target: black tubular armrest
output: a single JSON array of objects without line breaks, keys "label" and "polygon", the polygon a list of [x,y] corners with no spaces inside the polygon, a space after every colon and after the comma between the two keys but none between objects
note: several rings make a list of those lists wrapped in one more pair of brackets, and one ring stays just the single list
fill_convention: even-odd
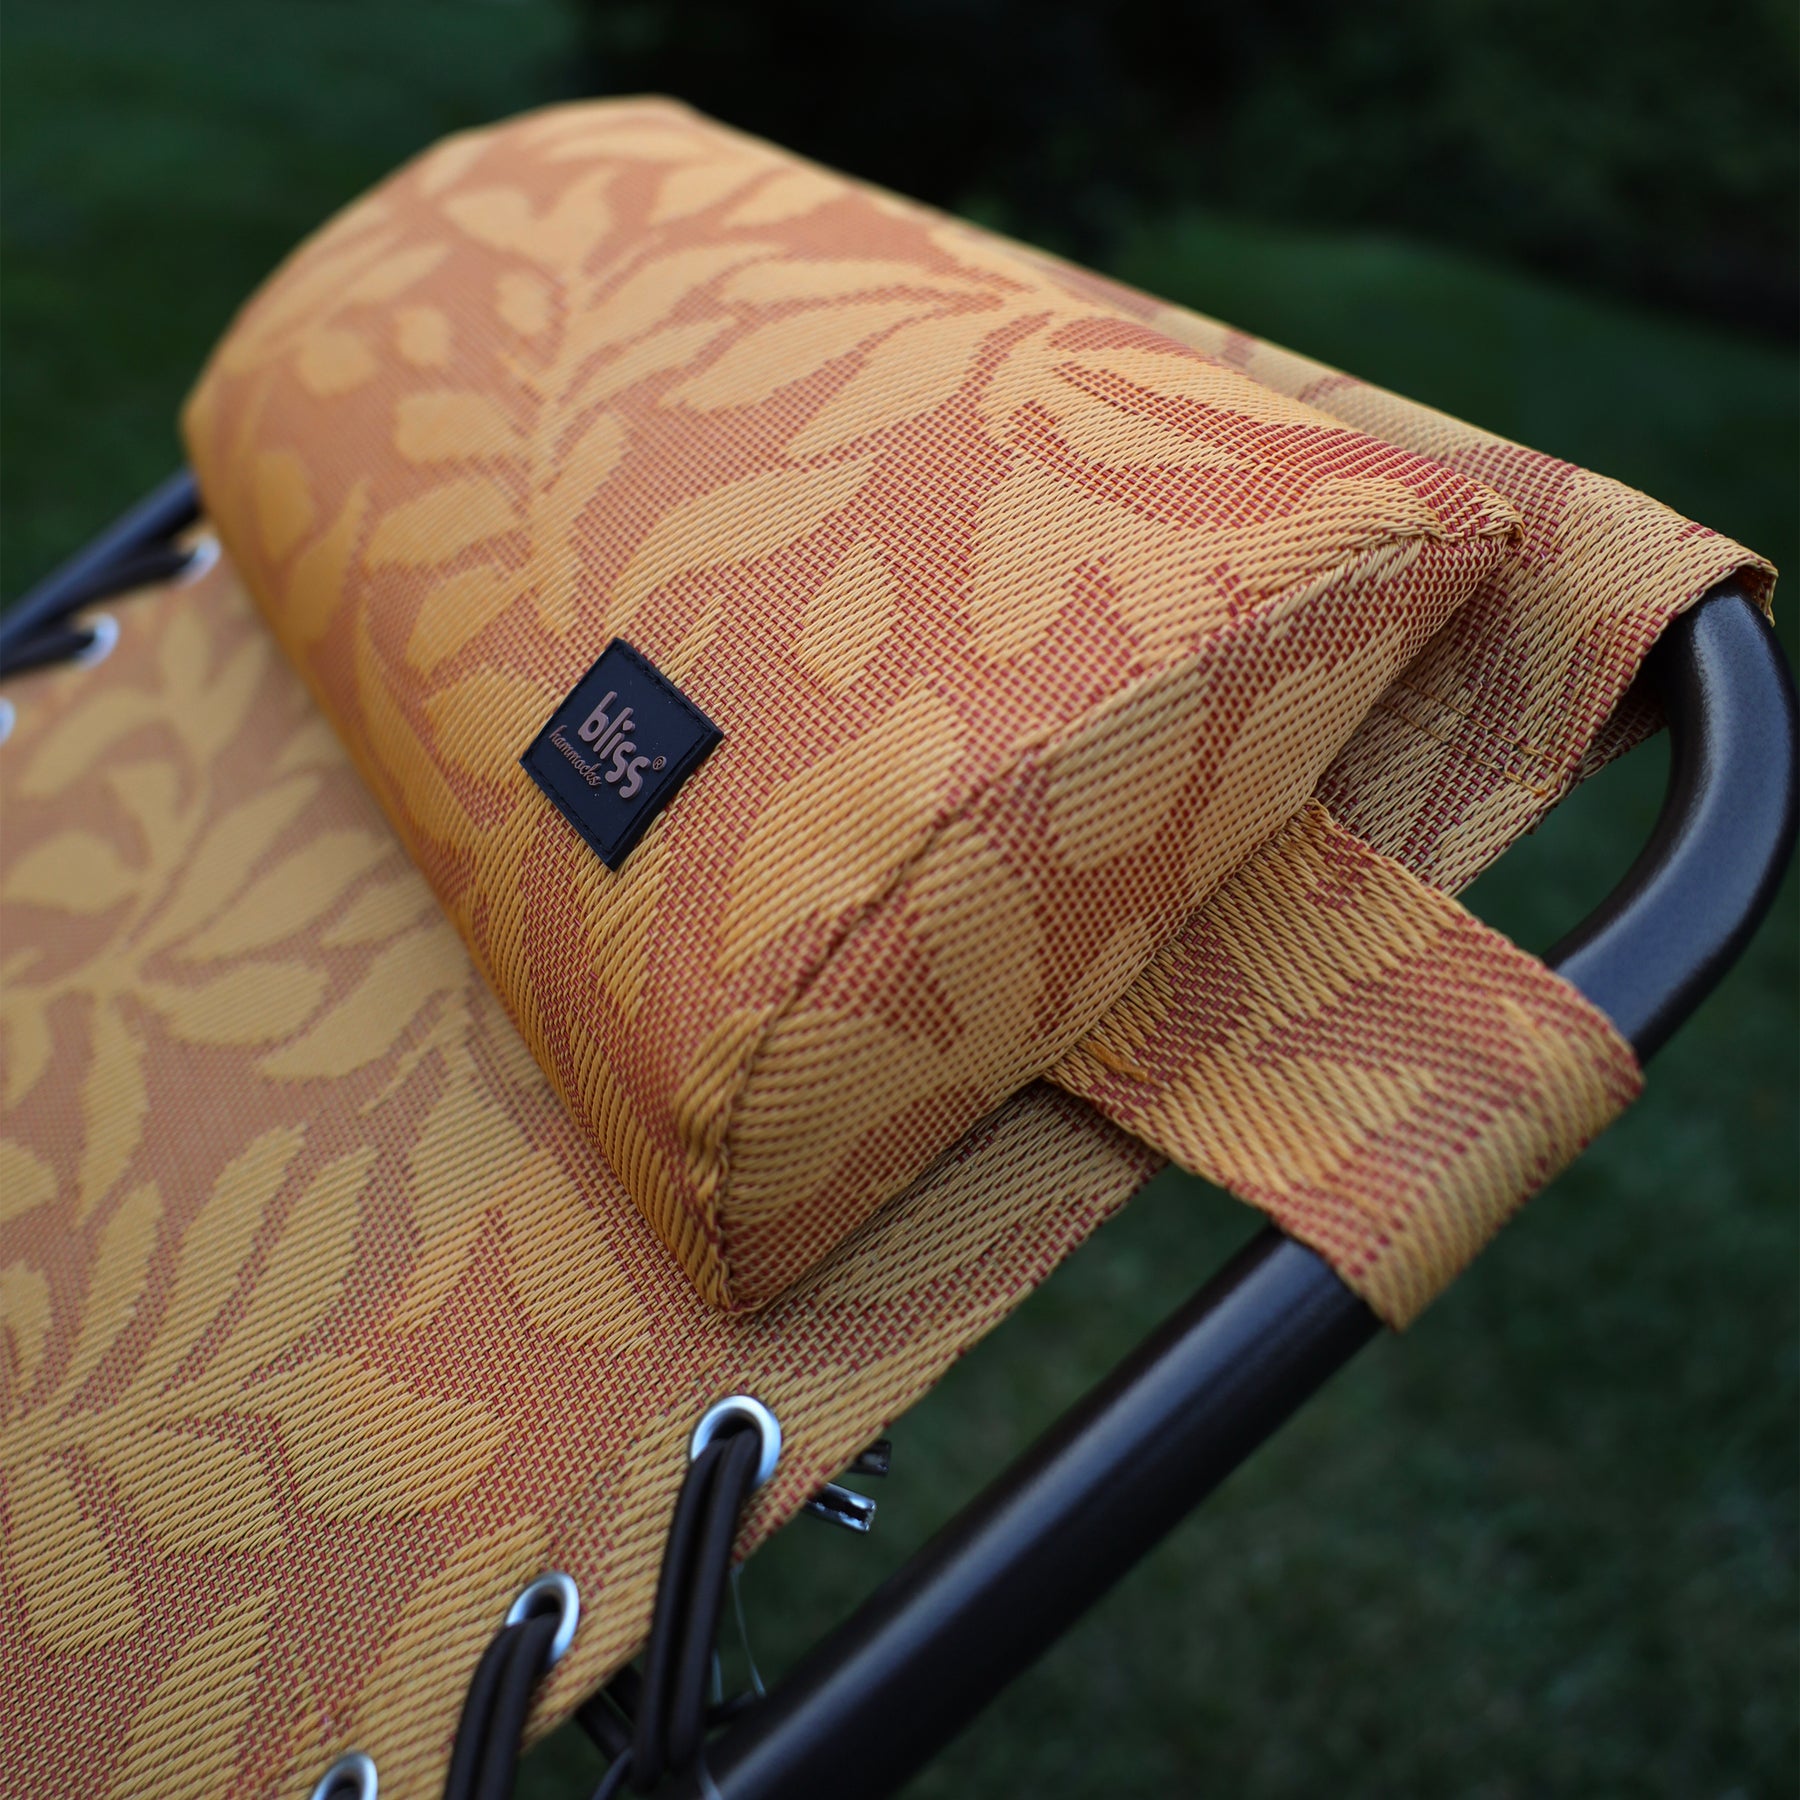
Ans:
[{"label": "black tubular armrest", "polygon": [[1647,660],[1644,674],[1663,704],[1671,737],[1671,771],[1661,815],[1640,856],[1601,906],[1548,952],[1545,960],[1610,1016],[1644,1061],[1660,1049],[1732,966],[1768,910],[1792,852],[1796,822],[1796,702],[1793,678],[1769,622],[1737,583],[1728,581],[1671,624]]},{"label": "black tubular armrest", "polygon": [[[779,1800],[814,1794],[888,1795],[949,1741],[1378,1330],[1376,1318],[1317,1254],[1268,1227],[816,1647],[765,1699],[707,1746],[705,1765],[674,1784],[679,1800]],[[1740,587],[1726,582],[1670,627],[1646,666],[1669,716],[1672,770],[1662,815],[1645,850],[1609,898],[1546,958],[1608,1014],[1647,1060],[1730,968],[1768,907],[1792,849],[1795,828],[1796,744],[1794,684],[1770,627]]]},{"label": "black tubular armrest", "polygon": [[132,565],[147,551],[165,543],[199,516],[199,500],[193,475],[185,468],[178,470],[18,599],[0,618],[0,664],[11,663],[20,649],[75,609],[118,589],[121,574],[130,575]]}]

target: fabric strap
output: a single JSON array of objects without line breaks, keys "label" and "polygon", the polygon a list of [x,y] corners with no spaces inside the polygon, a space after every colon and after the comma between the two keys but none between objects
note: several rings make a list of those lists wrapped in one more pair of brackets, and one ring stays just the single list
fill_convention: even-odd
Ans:
[{"label": "fabric strap", "polygon": [[1637,1059],[1604,1015],[1565,981],[1390,858],[1379,855],[1314,802],[1251,856],[1157,957],[1120,1005],[1051,1078],[1180,1165],[1233,1191],[1322,1255],[1390,1326],[1404,1327],[1466,1266],[1521,1203],[1571,1161],[1641,1090]]}]

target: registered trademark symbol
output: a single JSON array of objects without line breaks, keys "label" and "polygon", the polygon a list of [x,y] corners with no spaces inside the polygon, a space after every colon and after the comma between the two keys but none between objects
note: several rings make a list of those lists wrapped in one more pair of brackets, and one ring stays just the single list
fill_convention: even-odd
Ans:
[{"label": "registered trademark symbol", "polygon": [[652,770],[660,770],[665,767],[666,758],[662,756],[657,756],[652,760],[651,765]]}]

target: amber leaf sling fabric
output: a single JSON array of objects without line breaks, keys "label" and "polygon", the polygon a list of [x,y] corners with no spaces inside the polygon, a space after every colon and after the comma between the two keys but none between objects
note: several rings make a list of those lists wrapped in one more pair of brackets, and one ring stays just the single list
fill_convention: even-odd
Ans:
[{"label": "amber leaf sling fabric", "polygon": [[1036,1086],[994,1112],[905,1199],[856,1233],[820,1270],[760,1314],[732,1316],[703,1302],[541,1074],[302,687],[223,565],[199,587],[128,601],[109,662],[18,684],[19,726],[0,752],[4,774],[5,1134],[0,1140],[0,1481],[7,1545],[0,1587],[0,1790],[37,1795],[303,1795],[337,1753],[356,1745],[376,1758],[384,1796],[436,1793],[468,1676],[514,1593],[549,1566],[572,1573],[583,1596],[583,1627],[540,1702],[539,1725],[554,1721],[638,1648],[647,1626],[661,1546],[695,1419],[720,1394],[752,1388],[783,1421],[784,1457],[739,1540],[746,1551],[846,1464],[1154,1170],[1157,1156],[1069,1097]]},{"label": "amber leaf sling fabric", "polygon": [[[17,731],[0,749],[0,1585],[0,1786],[44,1793],[294,1794],[350,1746],[375,1756],[385,1795],[437,1789],[467,1676],[514,1592],[552,1565],[579,1581],[584,1624],[533,1715],[545,1730],[638,1647],[691,1424],[723,1392],[753,1390],[780,1414],[787,1448],[738,1548],[773,1530],[1170,1156],[1220,1181],[1319,1248],[1389,1322],[1404,1324],[1637,1089],[1631,1054],[1590,1006],[1448,896],[1644,723],[1628,684],[1665,620],[1734,569],[1766,593],[1767,565],[1643,496],[728,132],[669,102],[566,107],[439,146],[325,229],[249,304],[197,388],[185,425],[226,560],[199,585],[127,601],[110,660],[16,684]],[[727,732],[616,874],[606,871],[516,765],[548,714],[613,635],[626,637]]]}]

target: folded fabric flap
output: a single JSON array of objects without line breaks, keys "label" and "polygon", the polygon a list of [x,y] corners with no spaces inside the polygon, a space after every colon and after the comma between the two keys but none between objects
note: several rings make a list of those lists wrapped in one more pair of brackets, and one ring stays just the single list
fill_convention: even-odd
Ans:
[{"label": "folded fabric flap", "polygon": [[1322,1255],[1389,1325],[1405,1326],[1450,1282],[1526,1199],[1569,1163],[1641,1090],[1637,1058],[1602,1013],[1560,977],[1312,805],[1251,856],[1163,950],[1117,1010],[1051,1077],[1178,1163],[1237,1194]]},{"label": "folded fabric flap", "polygon": [[1378,700],[1320,783],[1319,796],[1347,828],[1446,892],[1458,892],[1584,779],[1661,724],[1655,709],[1631,687],[1643,660],[1669,621],[1726,578],[1735,576],[1768,609],[1777,573],[1768,559],[1630,487],[1194,313],[1138,296],[1145,322],[1332,416],[1490,485],[1517,508],[1524,527],[1467,603]]},{"label": "folded fabric flap", "polygon": [[550,1078],[708,1299],[728,1307],[763,1305],[1089,1030],[1220,877],[1297,810],[1378,697],[1502,561],[1519,519],[1491,487],[1263,386],[1001,239],[818,169],[663,102],[607,102],[559,109],[439,146],[330,225],[273,278],[224,339],[188,407],[185,429],[209,510],[252,592]]},{"label": "folded fabric flap", "polygon": [[1325,775],[1319,794],[1343,824],[1444,891],[1457,892],[1585,778],[1661,725],[1655,706],[1632,686],[1643,658],[1670,621],[1719,582],[1735,577],[1769,611],[1777,572],[1768,559],[1617,480],[1567,462],[1213,319],[1034,250],[1028,253],[1070,283],[1268,387],[1368,433],[1488,484],[1516,507],[1524,526],[1466,603],[1382,695]]}]

